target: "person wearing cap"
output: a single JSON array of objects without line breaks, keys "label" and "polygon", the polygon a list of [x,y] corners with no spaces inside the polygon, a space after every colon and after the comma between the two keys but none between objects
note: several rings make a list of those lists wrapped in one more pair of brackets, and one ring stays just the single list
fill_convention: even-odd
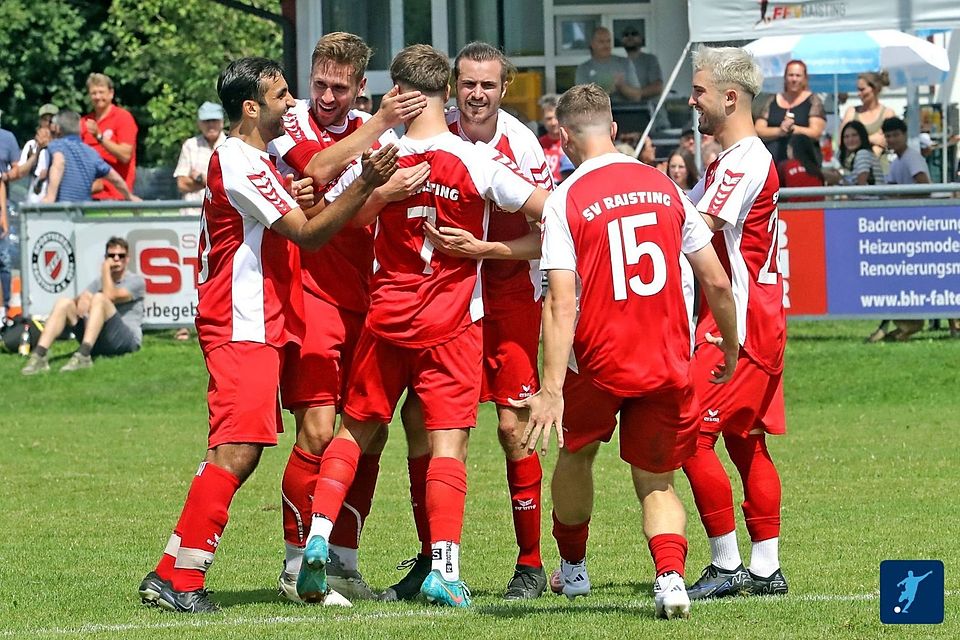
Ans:
[{"label": "person wearing cap", "polygon": [[[207,168],[214,150],[227,139],[223,131],[224,123],[224,111],[218,103],[205,102],[198,108],[197,125],[200,134],[188,139],[183,143],[177,164],[173,174],[176,179],[178,189],[185,201],[202,203],[206,186]],[[199,209],[183,209],[184,213],[199,213]]]},{"label": "person wearing cap", "polygon": [[50,158],[47,146],[54,136],[51,127],[53,117],[59,112],[59,108],[54,104],[46,103],[38,111],[38,124],[34,138],[25,143],[20,156],[19,164],[9,172],[8,180],[14,180],[32,176],[32,180],[25,199],[27,203],[40,203],[47,192],[47,178],[50,162]]},{"label": "person wearing cap", "polygon": [[[103,73],[90,73],[86,84],[93,111],[82,118],[80,131],[82,141],[93,148],[123,179],[129,191],[133,192],[136,170],[136,151],[138,127],[131,113],[113,102],[115,93],[112,79]],[[125,195],[107,180],[99,180],[94,187],[93,200],[125,200]]]}]

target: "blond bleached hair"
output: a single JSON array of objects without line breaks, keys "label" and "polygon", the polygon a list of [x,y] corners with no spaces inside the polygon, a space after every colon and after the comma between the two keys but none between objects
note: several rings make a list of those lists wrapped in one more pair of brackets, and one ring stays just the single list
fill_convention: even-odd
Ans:
[{"label": "blond bleached hair", "polygon": [[558,98],[556,108],[556,116],[561,125],[565,128],[577,131],[590,127],[602,127],[608,129],[613,120],[609,95],[596,83],[573,86]]},{"label": "blond bleached hair", "polygon": [[398,53],[392,62],[390,68],[390,74],[393,82],[427,94],[437,94],[445,92],[449,86],[451,68],[448,56],[431,46],[423,44],[415,44],[405,48]]},{"label": "blond bleached hair", "polygon": [[318,65],[325,64],[332,62],[337,64],[350,66],[353,71],[352,75],[355,82],[359,84],[364,76],[373,51],[361,38],[353,34],[344,32],[332,32],[321,37],[315,46],[312,56],[311,69],[316,69]]},{"label": "blond bleached hair", "polygon": [[734,86],[739,88],[754,97],[759,94],[763,81],[763,75],[753,56],[742,48],[730,47],[722,47],[716,48],[700,45],[694,52],[692,56],[694,73],[701,71],[706,71],[710,73],[716,85],[721,88]]}]

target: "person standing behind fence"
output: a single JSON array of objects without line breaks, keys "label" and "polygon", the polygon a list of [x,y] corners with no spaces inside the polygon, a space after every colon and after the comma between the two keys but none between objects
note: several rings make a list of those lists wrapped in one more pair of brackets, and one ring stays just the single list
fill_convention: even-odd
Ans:
[{"label": "person standing behind fence", "polygon": [[769,98],[755,124],[758,136],[764,141],[775,162],[779,163],[787,159],[787,147],[790,136],[796,134],[805,135],[817,145],[826,125],[825,109],[821,99],[809,90],[806,64],[799,60],[791,60],[785,67],[783,90]]},{"label": "person standing behind fence", "polygon": [[[80,129],[83,142],[91,146],[124,180],[129,191],[133,192],[136,169],[136,148],[138,127],[130,112],[114,104],[114,84],[109,76],[99,73],[90,73],[86,84],[93,111],[83,117]],[[102,189],[93,194],[95,200],[117,200],[124,199],[123,192],[110,183],[102,183]]]},{"label": "person standing behind fence", "polygon": [[7,213],[7,190],[8,172],[14,171],[19,160],[20,150],[16,139],[13,133],[4,129],[0,128],[0,289],[2,296],[0,307],[5,309],[11,294],[11,281],[9,243],[7,236],[9,232],[9,225]]},{"label": "person standing behind fence", "polygon": [[132,194],[120,174],[98,155],[92,148],[83,144],[79,136],[80,130],[80,117],[76,112],[64,110],[60,112],[53,120],[62,137],[48,144],[51,161],[47,191],[43,203],[66,202],[83,202],[91,200],[91,191],[95,180],[103,178],[116,189],[123,199],[134,201],[141,200]]},{"label": "person standing behind fence", "polygon": [[48,173],[50,161],[49,154],[47,147],[52,138],[51,125],[53,117],[59,112],[59,108],[55,105],[48,103],[40,107],[38,125],[34,138],[26,142],[21,153],[19,165],[10,172],[9,179],[20,179],[29,175],[33,176],[25,199],[27,203],[40,203],[46,193]]},{"label": "person standing behind fence", "polygon": [[889,85],[889,79],[886,71],[878,73],[870,72],[859,74],[857,82],[857,92],[861,102],[860,106],[847,108],[840,125],[844,125],[851,121],[857,121],[863,124],[867,132],[874,153],[879,156],[886,150],[887,146],[884,134],[881,130],[882,123],[888,118],[895,117],[895,113],[889,108],[880,103],[879,97],[884,87]]},{"label": "person standing behind fence", "polygon": [[[176,180],[178,190],[185,201],[202,203],[206,188],[207,169],[214,150],[225,141],[226,137],[223,131],[224,121],[224,113],[221,105],[211,102],[205,102],[198,108],[197,126],[201,134],[189,138],[183,143],[177,164],[173,174]],[[199,209],[184,209],[183,214],[199,213]]]}]

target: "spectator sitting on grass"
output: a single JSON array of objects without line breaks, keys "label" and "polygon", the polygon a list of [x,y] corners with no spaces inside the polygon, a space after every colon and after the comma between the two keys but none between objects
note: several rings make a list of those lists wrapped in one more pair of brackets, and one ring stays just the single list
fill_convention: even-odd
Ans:
[{"label": "spectator sitting on grass", "polygon": [[57,301],[45,325],[37,346],[21,371],[24,376],[49,371],[48,350],[68,325],[81,341],[80,347],[59,371],[65,372],[88,368],[93,365],[92,355],[121,355],[139,350],[142,340],[142,325],[144,314],[145,281],[140,275],[127,271],[129,260],[129,248],[126,239],[111,236],[106,245],[106,254],[101,267],[101,276],[92,282],[76,299],[65,297]]}]

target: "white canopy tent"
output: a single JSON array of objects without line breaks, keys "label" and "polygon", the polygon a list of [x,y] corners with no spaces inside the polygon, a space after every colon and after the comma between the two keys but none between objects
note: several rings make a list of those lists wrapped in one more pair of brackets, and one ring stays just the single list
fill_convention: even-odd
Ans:
[{"label": "white canopy tent", "polygon": [[[909,33],[921,30],[957,29],[950,46],[951,71],[941,88],[940,102],[947,103],[958,74],[956,70],[957,54],[960,49],[960,3],[956,0],[872,0],[868,2],[856,0],[792,0],[788,1],[748,0],[688,0],[689,40],[669,77],[650,121],[637,148],[638,155],[655,119],[676,79],[694,42],[720,42],[736,40],[754,40],[763,36],[894,29]],[[911,123],[910,132],[918,132],[919,119]],[[911,110],[911,118],[918,118],[918,108]],[[917,91],[911,91],[911,99],[917,102]],[[948,130],[945,110],[943,131]]]}]

